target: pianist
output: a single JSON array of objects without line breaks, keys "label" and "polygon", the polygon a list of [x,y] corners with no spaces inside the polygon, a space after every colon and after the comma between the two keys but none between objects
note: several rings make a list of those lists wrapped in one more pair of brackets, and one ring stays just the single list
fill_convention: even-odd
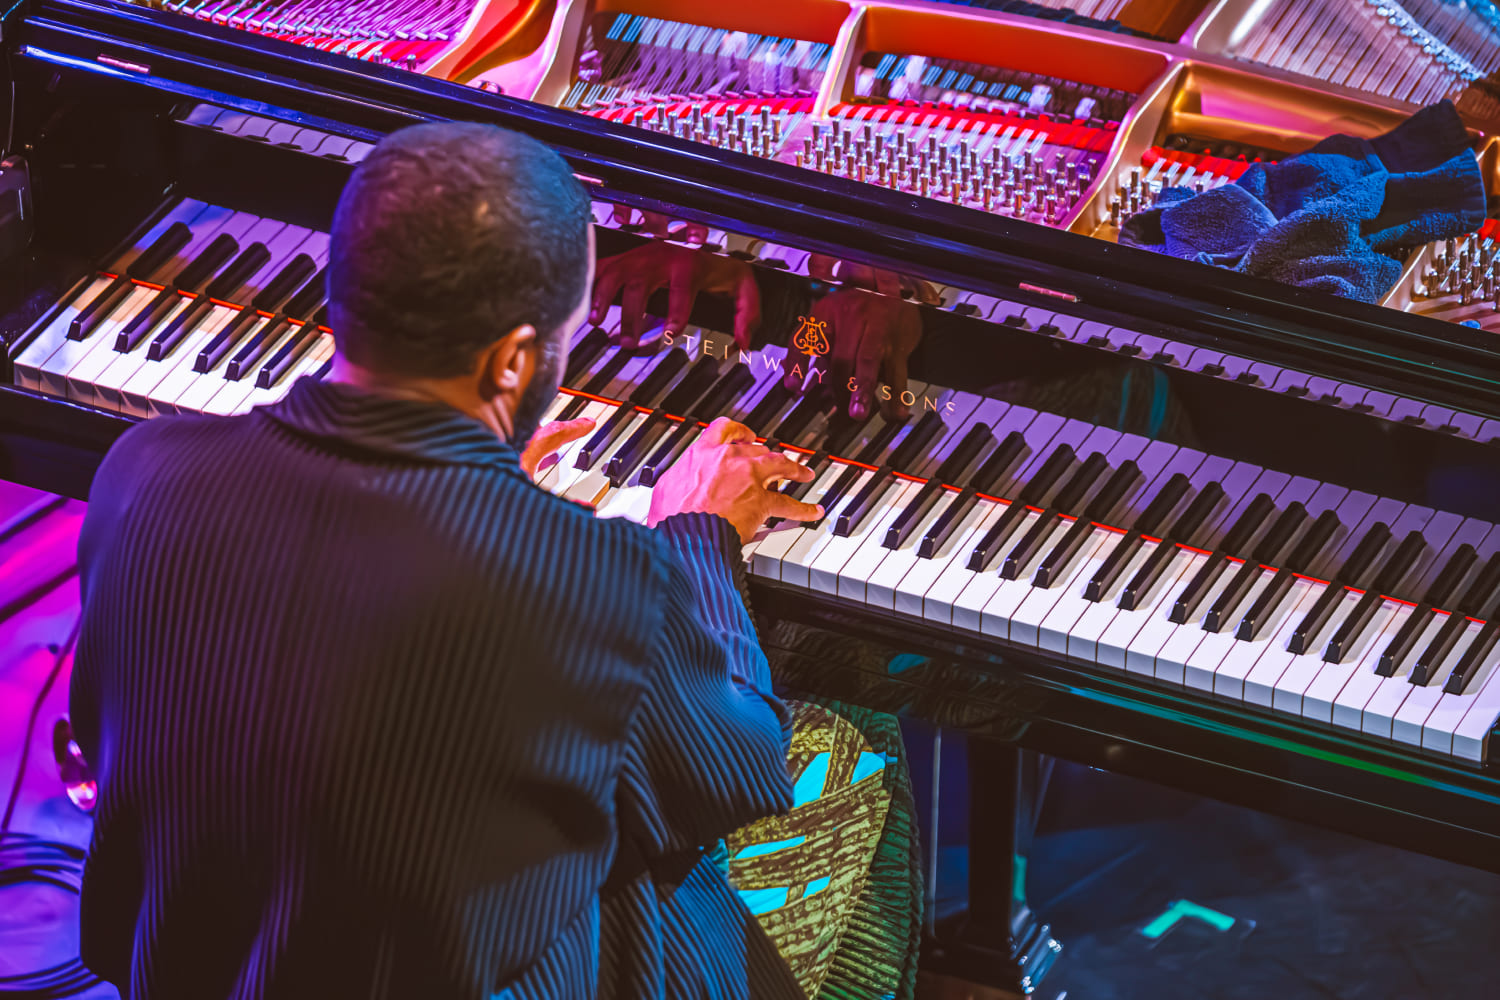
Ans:
[{"label": "pianist", "polygon": [[[558,386],[571,333],[586,312],[592,252],[588,200],[560,158],[525,137],[482,126],[426,125],[391,135],[359,166],[340,200],[332,234],[328,300],[339,353],[333,382],[300,381],[285,400],[243,416],[158,418],[126,434],[100,467],[80,543],[83,616],[70,697],[76,737],[97,772],[100,794],[82,896],[83,961],[128,998],[589,996],[603,965],[618,993],[690,992],[699,995],[797,996],[799,986],[722,875],[720,838],[794,803],[786,759],[791,714],[774,696],[745,602],[739,544],[769,515],[803,519],[819,512],[766,487],[809,474],[718,421],[671,470],[652,501],[653,530],[594,516],[533,486],[528,476],[544,447],[525,448]],[[536,440],[556,444],[586,427],[551,428]],[[601,931],[600,893],[609,874],[612,893]]]}]

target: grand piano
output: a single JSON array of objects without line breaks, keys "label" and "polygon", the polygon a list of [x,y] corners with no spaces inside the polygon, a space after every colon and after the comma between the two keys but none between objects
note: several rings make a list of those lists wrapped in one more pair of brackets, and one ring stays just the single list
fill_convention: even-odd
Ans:
[{"label": "grand piano", "polygon": [[[1399,279],[1378,302],[1356,302],[1116,244],[1121,226],[1173,184],[1204,191],[1336,133],[1377,136],[1431,100],[1456,98],[1490,195],[1500,192],[1489,76],[1500,56],[1489,22],[1455,20],[1444,4],[1099,2],[1077,11],[1015,0],[987,5],[773,0],[731,9],[661,0],[558,0],[400,5],[169,2],[157,9],[98,0],[26,0],[0,22],[12,93],[0,179],[0,476],[81,499],[104,452],[133,422],[175,412],[237,413],[278,398],[297,377],[325,377],[332,348],[321,289],[331,211],[348,172],[384,133],[422,120],[471,119],[523,130],[557,148],[592,192],[606,303],[578,332],[555,416],[593,415],[598,431],[562,452],[541,485],[609,516],[641,517],[651,484],[710,419],[729,414],[818,472],[800,494],[827,507],[821,524],[774,524],[746,548],[757,616],[783,686],[929,722],[968,739],[973,790],[969,910],[932,931],[925,962],[1029,993],[1060,949],[1016,878],[1039,756],[1068,759],[1500,872],[1500,363],[1492,226],[1404,251]],[[674,266],[705,276],[702,295],[670,294]],[[760,300],[758,324],[735,305],[746,287]]]}]

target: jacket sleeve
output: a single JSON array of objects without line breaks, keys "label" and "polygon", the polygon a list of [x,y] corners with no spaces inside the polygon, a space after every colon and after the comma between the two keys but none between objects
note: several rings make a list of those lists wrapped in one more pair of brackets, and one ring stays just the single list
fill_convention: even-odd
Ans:
[{"label": "jacket sleeve", "polygon": [[669,518],[656,528],[661,543],[662,620],[653,644],[650,681],[634,723],[620,787],[621,833],[649,858],[707,845],[752,820],[791,809],[793,791],[786,764],[791,728],[790,713],[771,691],[769,668],[748,609],[739,539],[728,522],[714,515],[692,514]]}]

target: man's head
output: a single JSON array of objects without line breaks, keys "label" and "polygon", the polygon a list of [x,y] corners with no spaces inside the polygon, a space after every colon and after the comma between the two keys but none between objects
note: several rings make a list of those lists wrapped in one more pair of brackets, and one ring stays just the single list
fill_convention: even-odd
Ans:
[{"label": "man's head", "polygon": [[561,158],[531,138],[487,125],[444,123],[411,127],[389,135],[357,166],[339,201],[332,228],[328,277],[329,314],[344,371],[395,389],[419,386],[495,426],[518,447],[523,447],[559,386],[569,335],[584,316],[593,261],[589,200]]}]

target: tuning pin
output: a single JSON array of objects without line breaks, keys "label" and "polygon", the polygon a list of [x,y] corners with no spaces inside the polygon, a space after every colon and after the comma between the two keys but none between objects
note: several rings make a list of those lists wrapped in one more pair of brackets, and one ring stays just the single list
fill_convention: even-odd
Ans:
[{"label": "tuning pin", "polygon": [[1473,304],[1473,284],[1471,279],[1468,275],[1464,275],[1460,283],[1460,299],[1461,305],[1467,306]]},{"label": "tuning pin", "polygon": [[876,165],[877,169],[877,183],[882,186],[890,187],[890,177],[888,165],[885,160],[879,160]]},{"label": "tuning pin", "polygon": [[990,213],[995,211],[995,193],[989,189],[985,189],[982,194],[982,205],[985,212]]},{"label": "tuning pin", "polygon": [[950,199],[955,205],[963,205],[965,201],[963,185],[957,180],[952,180],[949,187]]},{"label": "tuning pin", "polygon": [[1121,213],[1122,207],[1120,198],[1117,196],[1110,199],[1109,206],[1109,221],[1112,226],[1118,227],[1121,222]]}]

